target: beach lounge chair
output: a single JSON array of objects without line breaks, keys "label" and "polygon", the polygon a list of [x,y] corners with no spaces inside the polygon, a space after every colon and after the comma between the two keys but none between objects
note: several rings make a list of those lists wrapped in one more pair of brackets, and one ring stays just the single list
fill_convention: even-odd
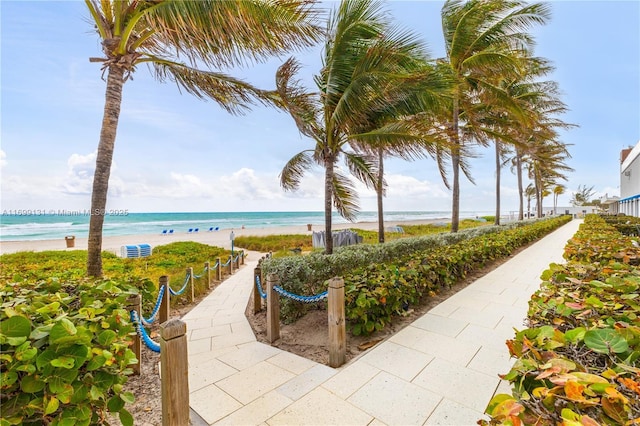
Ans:
[{"label": "beach lounge chair", "polygon": [[193,228],[189,228],[188,231],[188,233],[193,233]]},{"label": "beach lounge chair", "polygon": [[194,232],[198,232],[199,230],[199,228],[195,228],[194,231]]},{"label": "beach lounge chair", "polygon": [[166,235],[168,231],[169,230],[164,229],[162,232],[162,235]]},{"label": "beach lounge chair", "polygon": [[174,230],[172,229],[170,229],[168,233],[171,234],[173,234]]},{"label": "beach lounge chair", "polygon": [[219,229],[219,227],[215,227],[214,230],[214,231],[218,231]]},{"label": "beach lounge chair", "polygon": [[215,228],[211,227],[208,229],[208,232],[212,232],[214,229]]}]

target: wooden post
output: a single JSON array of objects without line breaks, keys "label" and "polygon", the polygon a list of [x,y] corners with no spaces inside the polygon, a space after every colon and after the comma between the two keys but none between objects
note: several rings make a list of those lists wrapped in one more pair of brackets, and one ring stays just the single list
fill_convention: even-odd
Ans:
[{"label": "wooden post", "polygon": [[207,288],[210,288],[211,286],[211,278],[210,263],[208,260],[204,265],[207,277]]},{"label": "wooden post", "polygon": [[259,265],[254,270],[253,294],[254,314],[256,314],[261,311],[262,307],[262,298],[260,293],[257,287],[257,279],[259,278],[261,287],[262,285],[261,269]]},{"label": "wooden post", "polygon": [[[141,347],[142,349],[141,338],[137,332],[133,342],[132,350],[137,358],[137,363],[131,366],[133,370],[135,375],[140,375],[141,371]],[[127,312],[136,311],[138,319],[141,321],[141,297],[139,294],[130,296],[127,301]],[[142,327],[142,324],[139,325]]]},{"label": "wooden post", "polygon": [[222,273],[221,269],[222,267],[221,258],[219,257],[218,256],[217,261],[216,278],[219,283],[222,279]]},{"label": "wooden post", "polygon": [[241,252],[241,265],[244,265],[245,263],[245,253],[243,249]]},{"label": "wooden post", "polygon": [[190,417],[188,373],[188,362],[186,328],[186,323],[178,319],[173,319],[160,326],[161,374],[162,426],[179,426],[188,425]]},{"label": "wooden post", "polygon": [[169,320],[170,316],[170,298],[169,279],[167,275],[164,275],[159,278],[159,289],[164,285],[165,289],[161,303],[160,307],[159,318],[159,323],[164,323]]},{"label": "wooden post", "polygon": [[228,265],[229,271],[229,275],[232,275],[233,273],[233,259],[231,255],[229,257]]},{"label": "wooden post", "polygon": [[279,294],[274,290],[274,286],[278,285],[279,283],[278,277],[274,274],[269,274],[267,278],[267,342],[272,343],[279,339],[280,335],[279,318]]},{"label": "wooden post", "polygon": [[344,364],[346,360],[346,336],[344,290],[344,280],[341,278],[333,278],[329,281],[328,292],[328,300],[329,352],[329,366],[336,368]]},{"label": "wooden post", "polygon": [[193,269],[194,268],[191,267],[187,268],[187,273],[189,276],[190,296],[191,303],[195,302],[194,301],[194,278]]}]

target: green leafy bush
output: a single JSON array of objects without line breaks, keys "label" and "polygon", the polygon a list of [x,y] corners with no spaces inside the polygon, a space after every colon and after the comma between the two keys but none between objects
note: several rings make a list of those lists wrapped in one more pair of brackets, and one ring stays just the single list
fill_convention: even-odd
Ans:
[{"label": "green leafy bush", "polygon": [[[132,424],[131,416],[124,407],[134,397],[121,389],[131,371],[129,365],[135,361],[135,355],[129,349],[134,335],[127,308],[127,297],[132,294],[143,294],[143,312],[151,312],[158,293],[157,283],[161,275],[169,275],[172,288],[179,289],[185,281],[186,267],[193,266],[195,275],[201,273],[205,261],[210,261],[213,268],[217,257],[227,258],[229,252],[220,248],[197,243],[185,242],[156,247],[151,257],[123,259],[103,251],[103,266],[107,279],[95,282],[84,278],[87,251],[24,252],[0,256],[0,295],[2,302],[0,313],[0,378],[2,414],[0,425],[17,424],[102,424],[106,411],[119,413],[122,424]],[[196,295],[209,290],[204,279],[196,280]]]},{"label": "green leafy bush", "polygon": [[[337,248],[332,256],[316,252],[306,256],[294,256],[285,258],[269,259],[262,262],[262,271],[265,278],[269,273],[277,276],[282,287],[291,292],[302,295],[311,295],[324,291],[327,287],[326,280],[336,276],[348,277],[351,273],[360,274],[362,268],[390,265],[400,268],[408,267],[409,258],[417,253],[429,252],[439,247],[449,246],[468,240],[485,236],[511,230],[513,234],[512,238],[518,239],[525,229],[534,229],[541,235],[569,220],[569,216],[538,221],[518,222],[503,226],[482,226],[455,233],[442,233],[420,237],[403,238],[382,244],[365,244]],[[309,305],[287,299],[281,299],[280,308],[282,322],[291,322],[300,317],[309,309]],[[451,261],[444,258],[442,261],[446,268],[453,268]],[[445,273],[445,280],[458,279],[452,275]],[[492,254],[486,249],[483,259],[489,259]],[[483,242],[473,244],[483,246]]]},{"label": "green leafy bush", "polygon": [[517,425],[559,424],[564,425],[626,425],[640,422],[640,299],[640,270],[635,261],[640,253],[639,248],[624,249],[623,241],[630,242],[602,219],[590,214],[565,249],[566,266],[553,264],[542,275],[542,288],[531,297],[528,314],[529,328],[518,332],[507,344],[510,352],[517,360],[510,372],[502,377],[512,382],[513,395],[500,394],[494,397],[486,409],[492,420],[481,424]]},{"label": "green leafy bush", "polygon": [[571,219],[567,217],[548,220],[523,227],[509,229],[499,233],[479,236],[450,245],[444,245],[413,253],[398,259],[392,263],[372,264],[362,268],[358,268],[344,276],[346,313],[354,334],[367,334],[383,328],[392,321],[393,315],[401,314],[411,306],[419,304],[424,296],[434,296],[440,289],[450,287],[473,271],[483,267],[488,261],[507,256],[519,247],[537,239]]},{"label": "green leafy bush", "polygon": [[103,423],[107,411],[118,413],[123,424],[128,425],[133,423],[130,413],[124,408],[125,404],[133,401],[133,395],[121,389],[132,371],[129,366],[137,361],[134,354],[129,348],[134,331],[126,307],[127,298],[137,290],[109,280],[94,282],[86,280],[64,281],[52,278],[29,285],[23,283],[4,283],[0,289],[3,302],[0,314],[0,346],[2,425],[29,424],[82,425]]}]

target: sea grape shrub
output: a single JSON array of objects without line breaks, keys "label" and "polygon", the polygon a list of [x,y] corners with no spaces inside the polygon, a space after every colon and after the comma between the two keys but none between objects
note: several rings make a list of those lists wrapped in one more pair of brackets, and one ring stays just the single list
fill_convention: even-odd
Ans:
[{"label": "sea grape shrub", "polygon": [[[435,248],[459,243],[479,236],[490,235],[509,230],[532,226],[538,223],[556,223],[555,227],[571,218],[564,217],[534,221],[513,222],[502,226],[491,225],[472,228],[455,233],[442,233],[418,237],[405,238],[382,244],[363,244],[337,248],[332,255],[315,252],[305,256],[295,256],[265,259],[262,263],[262,273],[265,280],[268,274],[274,274],[278,277],[281,287],[290,292],[308,296],[327,290],[327,280],[337,276],[345,276],[358,269],[377,264],[403,265],[405,258],[420,252],[431,250]],[[281,321],[290,323],[303,316],[308,310],[322,305],[311,305],[298,302],[281,297],[280,306]]]},{"label": "sea grape shrub", "polygon": [[[514,425],[518,424],[607,425],[635,424],[640,422],[640,312],[640,270],[636,265],[612,255],[618,253],[620,236],[595,215],[589,215],[567,247],[564,255],[571,260],[567,265],[552,264],[542,275],[543,283],[529,303],[528,322],[529,328],[518,332],[507,344],[511,355],[517,359],[512,369],[502,377],[513,385],[513,395],[500,394],[493,398],[486,410],[492,419],[481,424]],[[599,262],[589,262],[596,252]]]},{"label": "sea grape shrub", "polygon": [[412,306],[418,305],[423,297],[433,297],[444,288],[449,288],[465,277],[471,272],[484,266],[488,261],[508,256],[517,248],[539,238],[571,219],[562,217],[542,222],[537,222],[525,227],[515,227],[496,234],[490,234],[473,238],[450,245],[439,246],[431,249],[413,253],[392,263],[371,264],[354,270],[345,276],[345,294],[346,316],[355,335],[368,334],[382,329],[391,322],[394,315],[401,315]]},{"label": "sea grape shrub", "polygon": [[133,419],[124,406],[135,399],[131,393],[123,391],[123,386],[132,372],[131,365],[137,361],[130,347],[135,333],[126,308],[128,297],[136,292],[134,288],[109,280],[95,281],[83,280],[65,281],[51,278],[34,283],[18,282],[4,282],[0,288],[2,307],[0,314],[0,350],[2,425],[22,424],[82,425],[104,424],[106,411],[118,413],[123,425],[132,425]]}]

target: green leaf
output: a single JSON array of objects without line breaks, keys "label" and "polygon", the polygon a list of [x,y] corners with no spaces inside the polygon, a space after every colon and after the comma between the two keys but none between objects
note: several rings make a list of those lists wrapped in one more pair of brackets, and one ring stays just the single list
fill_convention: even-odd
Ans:
[{"label": "green leaf", "polygon": [[14,346],[19,346],[26,342],[27,338],[27,337],[22,336],[20,337],[6,337],[6,342],[10,345],[16,347]]},{"label": "green leaf", "polygon": [[7,389],[12,385],[18,380],[18,374],[14,371],[5,371],[0,375],[0,379],[1,389]]},{"label": "green leaf", "polygon": [[14,355],[16,360],[25,361],[30,360],[35,357],[37,353],[37,349],[30,346],[30,342],[24,342],[23,344],[16,348]]},{"label": "green leaf", "polygon": [[585,345],[594,351],[602,354],[615,353],[623,353],[630,349],[627,342],[619,333],[612,329],[597,329],[595,330],[590,330],[585,333],[584,340]]},{"label": "green leaf", "polygon": [[120,396],[125,403],[131,404],[135,402],[135,397],[133,393],[131,392],[125,392],[120,395]]},{"label": "green leaf", "polygon": [[8,337],[28,337],[31,331],[31,323],[28,318],[21,316],[17,315],[0,322],[0,332],[4,335]]},{"label": "green leaf", "polygon": [[125,402],[117,395],[116,395],[109,399],[107,403],[107,409],[111,412],[119,412],[123,407],[124,409]]},{"label": "green leaf", "polygon": [[117,335],[113,330],[104,330],[98,337],[98,341],[101,345],[106,347],[111,345],[115,339],[116,339]]},{"label": "green leaf", "polygon": [[565,333],[565,338],[572,343],[576,343],[584,339],[584,336],[587,330],[583,327],[576,327],[576,328],[569,330]]},{"label": "green leaf", "polygon": [[58,409],[59,405],[59,401],[56,397],[51,397],[48,401],[45,407],[45,415],[48,415],[55,412]]},{"label": "green leaf", "polygon": [[62,356],[51,361],[51,365],[55,367],[65,368],[68,369],[73,368],[74,364],[74,358],[67,356]]},{"label": "green leaf", "polygon": [[45,382],[40,380],[33,375],[29,375],[22,378],[20,384],[21,390],[26,393],[36,393],[42,390],[45,386]]},{"label": "green leaf", "polygon": [[71,321],[66,318],[61,318],[52,328],[50,334],[50,344],[58,344],[67,342],[74,341],[74,337],[77,333],[77,329]]},{"label": "green leaf", "polygon": [[132,416],[127,410],[123,409],[119,411],[119,417],[121,422],[123,426],[133,426],[134,422],[133,416]]},{"label": "green leaf", "polygon": [[101,367],[105,364],[106,360],[106,358],[102,355],[95,355],[89,362],[86,367],[88,371],[93,371]]},{"label": "green leaf", "polygon": [[42,315],[47,314],[56,314],[58,311],[60,307],[60,303],[56,301],[55,301],[36,310],[36,312]]},{"label": "green leaf", "polygon": [[99,388],[95,386],[91,386],[90,391],[90,395],[92,400],[100,400],[103,396],[104,398],[104,392],[102,392]]}]

